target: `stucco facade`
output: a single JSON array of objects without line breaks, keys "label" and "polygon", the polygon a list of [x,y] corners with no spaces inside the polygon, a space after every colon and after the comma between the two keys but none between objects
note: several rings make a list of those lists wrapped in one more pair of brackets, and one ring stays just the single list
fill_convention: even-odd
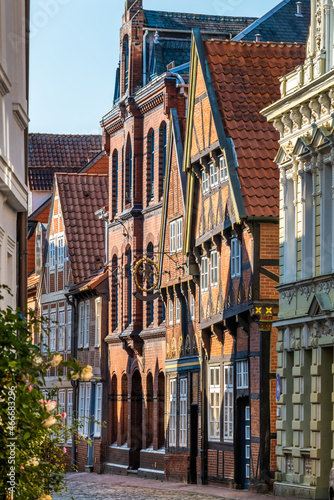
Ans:
[{"label": "stucco facade", "polygon": [[311,1],[311,23],[305,63],[281,80],[281,99],[263,112],[281,134],[280,147],[276,160],[280,169],[280,269],[278,333],[278,388],[281,380],[281,396],[278,390],[277,448],[277,472],[275,486],[275,494],[321,499],[328,498],[329,472],[334,460],[333,427],[333,299],[333,221],[333,163],[334,159],[333,138],[334,79],[333,62],[333,46],[334,12],[333,5],[323,1]]},{"label": "stucco facade", "polygon": [[28,119],[28,75],[29,1],[13,0],[3,0],[0,5],[0,283],[8,285],[13,293],[12,298],[6,292],[2,307],[7,305],[25,307],[27,286],[26,263],[26,247],[28,191],[27,186],[27,165],[26,146]]}]

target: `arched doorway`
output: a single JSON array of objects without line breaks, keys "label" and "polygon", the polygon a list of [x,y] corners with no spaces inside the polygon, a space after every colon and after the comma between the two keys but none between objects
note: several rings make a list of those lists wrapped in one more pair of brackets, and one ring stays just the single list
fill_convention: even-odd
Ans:
[{"label": "arched doorway", "polygon": [[131,404],[131,438],[130,461],[130,469],[138,469],[140,465],[140,451],[142,448],[142,403],[143,397],[141,376],[138,370],[136,370],[132,377]]}]

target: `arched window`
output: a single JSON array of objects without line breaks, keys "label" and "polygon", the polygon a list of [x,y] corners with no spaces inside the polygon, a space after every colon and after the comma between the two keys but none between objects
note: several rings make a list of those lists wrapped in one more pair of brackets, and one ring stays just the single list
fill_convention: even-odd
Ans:
[{"label": "arched window", "polygon": [[118,211],[118,151],[115,149],[112,156],[112,209],[113,215],[117,215]]},{"label": "arched window", "polygon": [[159,154],[160,163],[159,174],[159,196],[162,197],[163,193],[164,185],[164,181],[166,173],[167,159],[167,126],[165,122],[163,122],[160,127],[160,132],[159,137],[160,135]]},{"label": "arched window", "polygon": [[125,204],[131,203],[132,199],[132,189],[133,167],[133,161],[132,148],[130,136],[128,136],[127,144],[126,149],[126,161],[125,184]]},{"label": "arched window", "polygon": [[127,442],[128,424],[128,388],[127,375],[123,374],[121,382],[121,388],[122,392],[121,397],[121,401],[122,405],[121,410],[121,445],[123,445]]},{"label": "arched window", "polygon": [[[154,301],[150,301],[152,302],[147,302],[147,326],[152,325],[154,321]],[[153,250],[153,246],[152,242],[150,242],[147,247],[147,257],[152,260],[153,260],[154,255]],[[147,288],[151,288],[154,282],[153,273],[152,275],[149,279]]]},{"label": "arched window", "polygon": [[123,68],[124,88],[124,92],[127,92],[129,84],[129,40],[127,35],[126,34],[123,40]]},{"label": "arched window", "polygon": [[114,255],[112,259],[112,315],[112,330],[117,330],[118,326],[118,305],[119,301],[118,280],[118,260],[116,255]]},{"label": "arched window", "polygon": [[110,420],[111,424],[110,431],[110,444],[116,443],[117,439],[118,428],[117,411],[117,378],[116,374],[114,374],[111,381],[111,416]]},{"label": "arched window", "polygon": [[126,253],[126,265],[125,269],[126,285],[126,301],[125,316],[126,314],[125,322],[126,326],[130,326],[132,322],[132,255],[131,248],[129,248]]},{"label": "arched window", "polygon": [[151,130],[148,135],[147,147],[147,186],[148,198],[148,202],[154,199],[154,179],[155,157],[154,153],[155,147],[155,141],[154,130]]},{"label": "arched window", "polygon": [[146,439],[146,448],[148,448],[152,445],[153,439],[153,377],[150,371],[147,376],[146,389],[146,432],[147,430]]}]

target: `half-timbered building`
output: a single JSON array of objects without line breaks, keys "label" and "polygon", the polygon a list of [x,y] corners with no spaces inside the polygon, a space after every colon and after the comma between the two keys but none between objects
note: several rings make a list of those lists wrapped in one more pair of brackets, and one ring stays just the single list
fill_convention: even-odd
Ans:
[{"label": "half-timbered building", "polygon": [[202,390],[201,413],[202,440],[201,473],[202,481],[228,484],[245,488],[269,483],[275,469],[276,419],[275,392],[276,350],[277,333],[271,324],[277,313],[278,294],[275,289],[278,279],[278,171],[272,160],[274,152],[278,150],[278,136],[273,127],[265,122],[259,112],[264,105],[273,101],[279,93],[280,77],[302,60],[304,49],[298,45],[236,42],[214,40],[204,41],[196,29],[193,41],[184,165],[188,175],[185,235],[185,248],[188,258],[190,273],[198,283],[196,294],[201,345],[201,386]]},{"label": "half-timbered building", "polygon": [[140,292],[133,276],[134,265],[143,257],[148,257],[157,262],[161,221],[163,189],[166,166],[170,111],[175,108],[180,119],[185,119],[187,98],[187,81],[189,70],[191,30],[194,25],[200,25],[206,32],[206,36],[215,35],[225,39],[233,36],[255,19],[171,13],[144,10],[141,0],[127,0],[120,35],[120,64],[116,77],[114,107],[102,119],[104,147],[110,158],[109,235],[109,283],[110,287],[109,334],[106,340],[109,346],[110,384],[108,442],[105,471],[124,473],[131,469],[145,476],[162,477],[164,472],[165,323],[165,312],[162,300]]},{"label": "half-timbered building", "polygon": [[167,158],[160,237],[159,254],[160,287],[166,310],[166,358],[165,362],[166,380],[166,402],[167,418],[165,427],[166,431],[165,475],[166,479],[187,482],[197,482],[197,461],[200,431],[200,422],[198,418],[200,411],[200,363],[198,349],[198,340],[196,304],[196,288],[194,280],[187,271],[187,264],[183,249],[183,239],[185,220],[186,194],[186,174],[183,170],[183,144],[185,133],[185,118],[179,119],[177,111],[173,108],[171,111]]},{"label": "half-timbered building", "polygon": [[[91,395],[102,396],[102,377],[103,371],[101,353],[102,338],[97,342],[97,331],[101,333],[101,309],[96,307],[95,296],[98,289],[101,301],[105,293],[104,288],[83,290],[84,286],[82,282],[105,266],[105,222],[94,214],[108,205],[108,178],[104,175],[74,174],[57,174],[55,178],[47,230],[37,294],[38,307],[40,315],[49,320],[49,334],[42,337],[42,351],[48,347],[51,352],[62,355],[64,361],[77,355],[84,363],[91,361],[94,375],[84,395],[84,405],[85,429],[89,425],[87,419],[99,404]],[[61,366],[50,368],[46,381],[45,393],[57,385],[59,389],[59,404],[67,414],[67,423],[71,425],[73,412],[79,407],[78,403],[80,380],[72,383],[66,379],[66,368]],[[72,463],[78,463],[72,445],[72,437],[69,435],[68,454],[72,454]],[[86,452],[81,454],[84,462],[80,465],[81,469],[90,464],[85,461],[90,457],[87,442],[85,442]],[[84,303],[84,312],[81,306],[77,306],[78,299],[87,293],[87,299]],[[80,319],[80,334],[85,337],[78,346],[78,333],[76,327]],[[72,286],[81,285],[77,287],[74,301],[70,298]],[[96,437],[101,438],[101,430],[98,426]],[[95,434],[95,429],[90,429],[90,436]],[[89,391],[93,383],[96,390]],[[84,351],[78,355],[78,347]],[[58,376],[63,380],[59,384]]]}]

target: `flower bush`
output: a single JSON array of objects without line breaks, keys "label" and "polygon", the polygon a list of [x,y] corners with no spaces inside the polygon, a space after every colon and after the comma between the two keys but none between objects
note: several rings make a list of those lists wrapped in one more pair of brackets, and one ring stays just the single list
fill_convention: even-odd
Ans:
[{"label": "flower bush", "polygon": [[64,432],[77,433],[79,424],[74,418],[72,428],[68,429],[64,426],[66,415],[57,405],[57,388],[52,391],[51,400],[45,400],[41,390],[45,385],[45,377],[50,366],[57,366],[61,363],[69,368],[68,379],[80,377],[81,373],[90,380],[91,367],[84,367],[73,359],[63,363],[60,354],[41,353],[40,346],[33,343],[33,331],[45,331],[44,335],[48,335],[48,328],[43,318],[39,319],[33,314],[26,318],[18,311],[8,308],[0,311],[0,477],[0,500],[11,498],[19,500],[36,499],[50,500],[53,493],[63,491],[65,483],[65,474],[64,455],[67,449],[63,447]]}]

